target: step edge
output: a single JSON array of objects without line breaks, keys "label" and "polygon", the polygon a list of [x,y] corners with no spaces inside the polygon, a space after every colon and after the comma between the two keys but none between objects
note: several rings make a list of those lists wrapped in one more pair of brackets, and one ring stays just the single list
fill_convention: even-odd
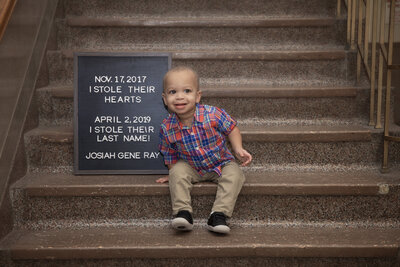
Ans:
[{"label": "step edge", "polygon": [[195,18],[185,17],[171,17],[167,18],[163,17],[149,17],[136,19],[132,17],[128,17],[118,18],[109,16],[95,17],[67,15],[65,19],[67,25],[71,27],[323,27],[334,25],[337,20],[340,20],[335,17],[330,17],[310,16],[305,18],[303,17],[264,17],[254,18],[254,16],[250,17],[245,17],[241,16],[220,18],[212,17],[199,17]]},{"label": "step edge", "polygon": [[[367,129],[361,129],[358,127],[349,127],[344,131],[342,126],[340,129],[331,126],[324,127],[332,130],[317,130],[316,132],[312,126],[300,126],[303,130],[279,130],[272,131],[265,127],[253,130],[241,130],[242,136],[244,142],[254,142],[258,141],[269,142],[337,142],[341,141],[345,142],[356,141],[368,141],[372,140],[372,132]],[[58,126],[48,127],[40,126],[24,134],[26,137],[31,136],[36,136],[48,142],[55,143],[72,143],[74,136],[73,127]]]},{"label": "step edge", "polygon": [[[365,258],[388,257],[397,257],[398,251],[398,247],[394,245],[379,246],[372,244],[368,246],[346,247],[315,247],[299,245],[272,247],[267,245],[263,246],[262,245],[256,246],[253,245],[233,247],[214,247],[186,249],[182,247],[178,248],[172,248],[168,247],[162,248],[145,249],[141,248],[103,248],[96,250],[89,247],[86,251],[81,248],[72,248],[68,249],[56,248],[51,249],[41,248],[24,249],[12,248],[10,250],[11,258],[21,260],[59,259],[60,260],[83,259],[136,258],[148,258],[152,259],[159,258],[197,258],[201,257],[218,258],[235,256],[236,257],[337,257],[341,258],[346,257],[360,257]],[[195,250],[195,252],[190,253],[190,250]]]},{"label": "step edge", "polygon": [[[292,228],[286,229],[280,229],[271,227],[266,229],[248,228],[244,234],[242,229],[236,229],[222,240],[205,230],[188,233],[187,239],[195,239],[201,235],[208,234],[206,241],[198,244],[171,246],[166,242],[160,242],[150,239],[145,245],[129,243],[125,239],[121,242],[109,241],[107,245],[103,246],[99,238],[90,246],[84,245],[88,242],[81,242],[85,235],[91,236],[96,235],[137,236],[139,229],[91,229],[88,234],[85,230],[53,230],[24,232],[21,239],[12,243],[6,248],[10,254],[11,258],[18,259],[41,259],[50,258],[57,259],[102,258],[106,257],[117,258],[123,257],[132,258],[177,258],[188,257],[192,258],[203,257],[255,256],[268,257],[339,257],[397,257],[399,246],[398,229],[336,229],[332,227],[325,228],[319,227],[299,229]],[[279,240],[268,242],[262,236],[267,230],[283,237],[290,232],[290,236],[305,235],[303,241],[299,242],[298,238]],[[182,238],[174,233],[172,229],[165,229],[162,233],[163,240],[178,239]],[[58,240],[63,240],[65,236],[71,237],[78,245],[68,245],[51,241],[58,236]],[[331,239],[333,231],[338,234],[339,238]],[[11,235],[18,235],[18,230],[14,230]],[[31,240],[30,244],[23,241],[26,239]],[[73,236],[80,236],[76,241]],[[364,238],[365,234],[371,238]],[[340,238],[347,235],[346,239]]]},{"label": "step edge", "polygon": [[[172,59],[179,60],[266,60],[264,61],[273,60],[281,61],[286,60],[294,61],[303,60],[341,60],[346,58],[348,51],[341,49],[320,49],[318,50],[298,50],[282,51],[278,50],[252,51],[251,52],[245,51],[194,51],[180,52],[164,50],[160,52],[171,54]],[[51,50],[47,52],[50,54],[59,54],[68,59],[72,59],[75,52],[94,53],[120,53],[139,52],[139,51],[127,50],[119,51],[112,50],[84,49],[80,50],[74,49],[63,49],[59,50]],[[148,51],[155,54],[157,51]],[[140,51],[146,53],[147,51]]]},{"label": "step edge", "polygon": [[[307,87],[303,86],[299,87],[275,87],[247,85],[237,86],[211,85],[204,85],[206,86],[201,86],[202,96],[206,98],[208,97],[229,98],[257,98],[261,97],[266,98],[298,98],[302,97],[313,98],[338,97],[353,97],[357,96],[358,92],[362,90],[367,90],[370,88],[366,88],[354,86],[331,86],[327,87],[319,86],[320,87],[314,86]],[[74,98],[74,90],[73,86],[63,85],[54,85],[37,89],[37,92],[49,92],[53,98]],[[244,97],[243,93],[247,93]]]},{"label": "step edge", "polygon": [[[354,173],[360,179],[347,179],[350,174],[332,173],[313,174],[307,173],[300,173],[286,172],[289,176],[285,177],[281,174],[279,178],[275,178],[268,180],[268,174],[252,173],[245,172],[247,179],[243,187],[241,194],[246,195],[258,195],[262,194],[271,195],[386,195],[391,193],[391,187],[396,187],[400,186],[400,178],[395,179],[379,175],[362,172]],[[68,174],[64,175],[48,175],[44,177],[44,181],[39,178],[44,176],[34,175],[27,175],[13,185],[12,190],[23,190],[29,196],[112,196],[117,195],[122,196],[135,195],[139,196],[154,195],[169,195],[168,184],[157,184],[155,180],[164,175],[153,175],[144,178],[148,181],[146,182],[135,180],[135,176],[113,177],[104,177],[88,176],[89,182],[82,182],[86,176],[76,176]],[[212,183],[202,183],[194,185],[193,195],[202,195],[215,194],[216,189],[216,185]],[[301,179],[308,175],[312,180],[307,182]],[[261,175],[266,179],[264,183],[259,181]]]}]

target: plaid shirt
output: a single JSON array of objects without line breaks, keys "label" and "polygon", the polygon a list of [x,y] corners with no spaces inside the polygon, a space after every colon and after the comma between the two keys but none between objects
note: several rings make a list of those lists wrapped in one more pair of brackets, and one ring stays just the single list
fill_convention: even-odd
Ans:
[{"label": "plaid shirt", "polygon": [[222,109],[206,105],[197,104],[193,123],[191,127],[183,126],[175,113],[171,114],[165,119],[161,125],[160,134],[160,141],[159,148],[164,157],[164,161],[167,166],[175,163],[181,159],[187,161],[201,176],[208,172],[215,171],[220,177],[222,166],[235,158],[226,146],[226,138],[238,123],[232,118]]}]

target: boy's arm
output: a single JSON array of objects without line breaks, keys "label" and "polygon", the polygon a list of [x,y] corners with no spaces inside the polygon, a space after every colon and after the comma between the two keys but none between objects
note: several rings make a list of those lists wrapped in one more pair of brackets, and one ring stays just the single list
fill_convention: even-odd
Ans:
[{"label": "boy's arm", "polygon": [[[161,126],[160,133],[160,140],[159,149],[161,153],[162,153],[164,158],[164,162],[166,162],[166,165],[170,171],[171,167],[172,168],[177,160],[177,154],[175,150],[171,148],[170,144],[164,133],[164,130]],[[169,181],[169,176],[165,176],[156,180],[157,183],[165,183]]]},{"label": "boy's arm", "polygon": [[232,146],[234,152],[237,158],[242,162],[241,166],[247,166],[252,161],[252,157],[250,153],[248,153],[244,148],[243,150],[242,142],[242,138],[238,127],[236,127],[229,133],[228,138]]}]

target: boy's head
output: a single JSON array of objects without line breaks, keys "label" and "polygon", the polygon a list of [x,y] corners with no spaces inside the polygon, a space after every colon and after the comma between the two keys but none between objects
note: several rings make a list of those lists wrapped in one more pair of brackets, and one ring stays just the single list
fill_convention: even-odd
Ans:
[{"label": "boy's head", "polygon": [[171,68],[164,76],[163,81],[164,93],[166,89],[166,83],[167,83],[169,78],[171,75],[172,74],[179,72],[187,72],[192,74],[193,76],[194,81],[196,84],[196,89],[199,90],[199,77],[196,71],[193,69],[189,67],[185,66],[179,66]]},{"label": "boy's head", "polygon": [[193,116],[195,109],[196,103],[199,103],[201,98],[201,92],[199,89],[199,78],[196,72],[192,69],[188,67],[175,67],[168,71],[165,75],[163,80],[163,84],[164,88],[162,96],[165,104],[171,112],[175,112],[178,116],[180,118]]}]

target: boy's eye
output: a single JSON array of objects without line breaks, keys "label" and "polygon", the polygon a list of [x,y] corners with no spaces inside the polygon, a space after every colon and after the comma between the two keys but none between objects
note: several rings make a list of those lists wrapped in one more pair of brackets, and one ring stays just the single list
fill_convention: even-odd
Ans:
[{"label": "boy's eye", "polygon": [[185,89],[184,91],[185,93],[189,93],[193,90],[189,89]]},{"label": "boy's eye", "polygon": [[169,89],[168,94],[175,94],[176,92],[176,90],[170,90]]}]

